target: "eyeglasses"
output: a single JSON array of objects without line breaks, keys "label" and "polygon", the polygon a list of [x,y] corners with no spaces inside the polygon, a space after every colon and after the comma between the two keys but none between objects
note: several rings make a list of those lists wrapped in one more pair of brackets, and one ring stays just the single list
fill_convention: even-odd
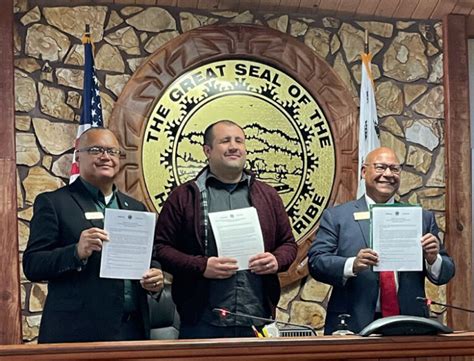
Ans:
[{"label": "eyeglasses", "polygon": [[86,152],[91,155],[97,156],[98,155],[104,155],[106,152],[109,156],[118,158],[124,156],[121,151],[120,149],[107,147],[97,146],[89,146],[91,147],[87,147],[76,150],[76,152]]},{"label": "eyeglasses", "polygon": [[386,169],[390,169],[390,172],[397,175],[401,173],[402,167],[400,164],[395,164],[375,163],[371,163],[369,164],[365,164],[366,166],[371,165],[374,167],[376,173],[381,174],[385,173]]}]

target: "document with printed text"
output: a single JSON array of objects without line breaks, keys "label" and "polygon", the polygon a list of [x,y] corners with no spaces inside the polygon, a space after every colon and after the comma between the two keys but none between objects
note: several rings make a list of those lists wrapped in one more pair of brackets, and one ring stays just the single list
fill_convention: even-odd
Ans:
[{"label": "document with printed text", "polygon": [[215,239],[219,257],[229,257],[236,258],[238,262],[239,270],[247,270],[250,257],[264,252],[264,246],[262,233],[256,208],[251,207],[233,210],[209,213],[209,218]]},{"label": "document with printed text", "polygon": [[104,278],[127,279],[136,280],[141,279],[143,275],[150,267],[151,258],[156,218],[155,213],[125,210],[121,209],[106,209],[105,213],[104,228],[108,232],[110,241],[103,243],[101,258],[100,277]]},{"label": "document with printed text", "polygon": [[394,205],[375,205],[371,207],[371,241],[373,250],[379,254],[379,265],[373,268],[374,271],[421,271],[423,268],[423,253],[421,244],[422,230],[422,209],[420,206],[400,205],[396,204]]}]

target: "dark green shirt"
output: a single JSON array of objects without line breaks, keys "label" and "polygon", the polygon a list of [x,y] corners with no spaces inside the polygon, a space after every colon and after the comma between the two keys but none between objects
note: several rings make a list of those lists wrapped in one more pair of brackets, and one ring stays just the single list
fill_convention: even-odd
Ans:
[{"label": "dark green shirt", "polygon": [[[238,326],[261,325],[265,322],[254,321],[240,317],[229,316],[222,318],[211,310],[215,308],[222,308],[230,311],[248,314],[259,317],[270,317],[270,310],[266,309],[264,300],[262,278],[247,270],[243,271],[239,271],[233,276],[227,279],[221,280],[210,280],[209,285],[209,298],[207,307],[203,315],[203,321],[207,322],[215,326]],[[206,182],[208,200],[208,213],[245,208],[251,206],[249,195],[249,177],[244,173],[240,181],[235,184],[230,184],[224,183],[219,180],[209,172]],[[218,256],[214,234],[209,223],[208,231],[209,243],[209,256]]]}]

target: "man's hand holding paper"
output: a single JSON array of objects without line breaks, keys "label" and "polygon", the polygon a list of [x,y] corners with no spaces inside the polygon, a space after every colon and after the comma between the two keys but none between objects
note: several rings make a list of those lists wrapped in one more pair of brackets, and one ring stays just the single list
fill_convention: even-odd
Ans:
[{"label": "man's hand holding paper", "polygon": [[252,207],[238,209],[226,211],[209,213],[209,217],[214,235],[220,261],[213,261],[211,265],[219,274],[223,279],[222,272],[225,274],[230,271],[236,271],[226,266],[230,260],[222,260],[223,257],[236,259],[239,271],[249,269],[249,262],[252,257],[259,254],[264,253],[263,237],[256,209]]},{"label": "man's hand holding paper", "polygon": [[106,278],[129,279],[141,279],[145,272],[149,269],[150,265],[156,217],[154,213],[124,210],[118,209],[106,209],[104,227],[111,241],[103,244],[100,273],[100,277]]},{"label": "man's hand holding paper", "polygon": [[206,269],[204,273],[204,278],[215,279],[225,279],[230,277],[236,273],[239,268],[237,264],[237,259],[229,257],[210,257],[208,259]]},{"label": "man's hand holding paper", "polygon": [[260,275],[271,274],[278,272],[278,263],[274,255],[268,252],[264,252],[266,253],[261,253],[251,257],[249,260],[249,269],[256,274]]},{"label": "man's hand holding paper", "polygon": [[91,256],[92,252],[102,250],[102,242],[109,240],[108,233],[104,230],[96,227],[92,227],[81,232],[80,238],[76,246],[77,255],[80,260],[84,261]]},{"label": "man's hand holding paper", "polygon": [[[422,258],[422,244],[420,240],[422,237],[422,208],[417,206],[385,205],[374,205],[371,209],[371,231],[373,250],[377,252],[379,259],[378,265],[374,266],[374,271],[420,271],[423,269]],[[432,241],[430,240],[429,247],[429,251],[432,252]]]}]

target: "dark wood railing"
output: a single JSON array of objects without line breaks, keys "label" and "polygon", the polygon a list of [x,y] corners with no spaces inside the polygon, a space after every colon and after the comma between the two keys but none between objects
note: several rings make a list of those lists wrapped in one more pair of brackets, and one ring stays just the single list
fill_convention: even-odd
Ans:
[{"label": "dark wood railing", "polygon": [[367,337],[351,336],[328,336],[299,338],[233,339],[155,341],[115,342],[36,345],[10,345],[0,346],[0,361],[26,360],[30,361],[43,360],[149,360],[199,360],[206,361],[213,360],[272,361],[283,360],[287,361],[316,360],[378,360],[393,359],[418,361],[437,360],[435,361],[470,360],[474,354],[474,332],[464,332],[446,335],[432,336]]}]

